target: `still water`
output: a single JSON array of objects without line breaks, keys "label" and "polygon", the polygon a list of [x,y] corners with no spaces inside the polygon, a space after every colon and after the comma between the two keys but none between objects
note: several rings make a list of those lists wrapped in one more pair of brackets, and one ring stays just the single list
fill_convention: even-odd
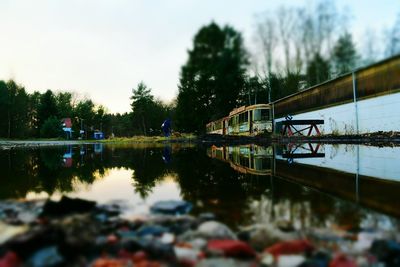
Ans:
[{"label": "still water", "polygon": [[253,145],[231,146],[200,146],[177,144],[161,144],[150,146],[112,145],[95,144],[26,149],[0,150],[0,199],[25,199],[60,198],[63,194],[97,201],[101,203],[125,203],[127,215],[148,214],[149,206],[158,200],[184,199],[194,204],[193,213],[212,212],[220,220],[233,227],[279,220],[289,221],[298,228],[317,227],[338,227],[349,229],[376,227],[384,229],[399,229],[400,203],[398,196],[400,192],[400,147],[379,147],[356,145],[320,145],[314,144],[261,146]]}]

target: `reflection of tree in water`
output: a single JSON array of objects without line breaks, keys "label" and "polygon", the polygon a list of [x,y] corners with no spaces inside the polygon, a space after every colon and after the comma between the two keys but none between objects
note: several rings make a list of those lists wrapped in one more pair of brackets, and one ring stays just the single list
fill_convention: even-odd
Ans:
[{"label": "reflection of tree in water", "polygon": [[260,196],[265,189],[269,181],[264,177],[257,177],[237,173],[226,163],[213,159],[208,158],[204,150],[197,148],[197,149],[181,151],[173,155],[173,162],[174,170],[177,174],[177,178],[181,188],[181,193],[183,198],[196,204],[201,201],[204,207],[195,207],[194,213],[210,211],[218,215],[219,219],[232,226],[237,224],[244,223],[248,216],[245,215],[248,205],[248,200],[251,196],[256,198]]},{"label": "reflection of tree in water", "polygon": [[28,192],[45,192],[50,195],[57,191],[60,192],[72,192],[74,179],[86,183],[92,183],[96,178],[96,173],[99,178],[104,171],[104,167],[100,159],[89,154],[84,156],[84,164],[77,164],[81,159],[79,153],[74,154],[72,160],[75,163],[68,168],[63,166],[63,157],[66,147],[50,147],[52,148],[23,150],[21,149],[1,151],[0,155],[0,168],[3,170],[1,175],[5,177],[0,180],[0,199],[25,197]]},{"label": "reflection of tree in water", "polygon": [[[325,226],[329,224],[336,224],[345,227],[358,227],[370,212],[351,202],[340,200],[275,177],[248,175],[239,173],[233,170],[228,163],[209,158],[202,147],[177,149],[173,145],[171,157],[167,164],[163,158],[164,147],[152,148],[142,148],[122,147],[106,148],[100,153],[96,153],[90,145],[83,148],[77,147],[72,148],[72,166],[66,166],[63,157],[66,151],[66,147],[54,147],[45,149],[0,151],[0,199],[25,197],[28,192],[46,192],[50,195],[56,192],[69,192],[74,190],[74,185],[76,181],[89,184],[112,168],[121,168],[133,170],[132,180],[133,190],[145,199],[153,188],[167,176],[173,176],[180,185],[182,198],[193,203],[195,214],[210,211],[216,214],[219,219],[232,226],[254,222],[262,219],[275,220],[280,216],[304,226]],[[85,151],[81,156],[80,151]]]},{"label": "reflection of tree in water", "polygon": [[143,149],[136,149],[132,151],[135,155],[131,163],[131,168],[135,171],[132,175],[133,184],[135,192],[139,194],[142,199],[146,198],[155,186],[157,182],[161,180],[168,174],[169,170],[164,164],[162,158],[163,154],[161,149],[155,148],[145,148]]},{"label": "reflection of tree in water", "polygon": [[37,179],[36,180],[37,175],[38,157],[31,153],[26,153],[26,151],[18,150],[10,150],[6,151],[0,151],[0,178],[0,198],[18,198],[25,197],[26,193],[36,187]]}]

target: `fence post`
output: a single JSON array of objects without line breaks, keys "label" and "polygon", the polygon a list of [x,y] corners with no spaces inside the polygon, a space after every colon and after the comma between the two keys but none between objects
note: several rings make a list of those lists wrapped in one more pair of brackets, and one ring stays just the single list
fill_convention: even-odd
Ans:
[{"label": "fence post", "polygon": [[271,103],[272,108],[271,111],[272,111],[271,113],[272,129],[272,134],[276,133],[275,132],[275,118],[274,107],[274,103]]},{"label": "fence post", "polygon": [[357,96],[357,90],[356,77],[356,73],[354,72],[352,72],[352,76],[353,94],[353,98],[355,110],[355,118],[356,130],[356,134],[359,134],[359,120],[358,113]]}]

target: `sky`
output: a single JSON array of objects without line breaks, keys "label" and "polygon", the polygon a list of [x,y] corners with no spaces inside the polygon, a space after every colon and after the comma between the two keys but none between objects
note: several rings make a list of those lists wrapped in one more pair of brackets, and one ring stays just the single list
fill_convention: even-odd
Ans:
[{"label": "sky", "polygon": [[[151,88],[154,95],[164,101],[170,101],[177,96],[180,69],[187,59],[187,50],[191,48],[194,35],[201,27],[214,21],[222,25],[227,23],[243,33],[246,46],[251,49],[254,45],[254,37],[255,16],[266,11],[272,11],[282,4],[289,6],[298,6],[311,5],[314,0],[138,0],[0,0],[0,80],[13,79],[25,87],[28,92],[38,91],[43,92],[48,89],[55,91],[72,91],[108,108],[109,112],[125,112],[130,110],[130,98],[133,89],[142,81]],[[346,10],[350,16],[350,24],[357,44],[361,42],[363,33],[367,27],[380,32],[383,28],[392,27],[400,10],[400,0],[335,0],[338,10]]]}]

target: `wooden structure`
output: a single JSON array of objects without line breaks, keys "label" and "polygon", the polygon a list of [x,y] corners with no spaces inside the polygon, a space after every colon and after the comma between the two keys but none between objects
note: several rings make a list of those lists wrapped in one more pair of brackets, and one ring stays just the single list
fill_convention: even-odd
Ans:
[{"label": "wooden structure", "polygon": [[[318,128],[318,125],[324,124],[324,120],[287,120],[281,122],[282,126],[282,130],[281,132],[283,136],[306,135],[303,133],[307,132],[306,136],[311,136],[313,130],[315,130],[316,134],[316,135],[320,135],[320,132]],[[302,128],[298,128],[299,125]]]}]

